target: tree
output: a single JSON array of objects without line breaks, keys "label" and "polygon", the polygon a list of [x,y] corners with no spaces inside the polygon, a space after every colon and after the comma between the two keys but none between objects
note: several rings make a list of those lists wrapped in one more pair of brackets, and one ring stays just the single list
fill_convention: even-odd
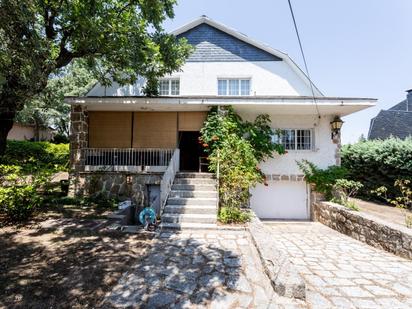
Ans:
[{"label": "tree", "polygon": [[86,68],[82,60],[76,60],[63,69],[59,73],[52,76],[49,80],[48,84],[45,89],[26,104],[22,110],[17,113],[16,120],[21,123],[35,126],[35,139],[39,141],[39,130],[49,127],[53,127],[59,135],[68,137],[69,133],[69,120],[70,106],[64,102],[64,96],[80,96],[85,95],[90,88],[96,83],[96,80],[91,72]]},{"label": "tree", "polygon": [[0,155],[5,151],[7,135],[12,127],[17,112],[23,109],[26,104],[46,88],[50,76],[66,66],[74,59],[83,59],[104,84],[110,84],[112,79],[122,84],[134,83],[140,75],[148,79],[147,95],[156,92],[156,78],[180,69],[192,49],[184,39],[177,40],[174,36],[166,33],[162,27],[162,22],[167,18],[173,18],[173,7],[177,0],[24,0],[0,0]]}]

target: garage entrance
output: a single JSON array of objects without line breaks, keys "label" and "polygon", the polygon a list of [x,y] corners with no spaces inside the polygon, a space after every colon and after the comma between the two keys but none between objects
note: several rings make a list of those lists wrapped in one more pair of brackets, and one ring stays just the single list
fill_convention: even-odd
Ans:
[{"label": "garage entrance", "polygon": [[259,218],[266,219],[289,219],[308,220],[310,219],[310,215],[307,190],[305,182],[278,181],[265,186],[260,184],[252,190],[251,205],[252,208],[256,213]]}]

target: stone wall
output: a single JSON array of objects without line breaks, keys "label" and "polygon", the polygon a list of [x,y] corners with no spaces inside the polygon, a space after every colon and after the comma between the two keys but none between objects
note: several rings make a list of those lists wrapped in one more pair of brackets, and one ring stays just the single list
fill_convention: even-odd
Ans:
[{"label": "stone wall", "polygon": [[353,238],[366,243],[372,246],[392,253],[402,257],[412,259],[412,230],[405,227],[387,222],[368,214],[350,210],[343,206],[329,202],[319,201],[314,202],[314,219],[319,222]]},{"label": "stone wall", "polygon": [[78,196],[94,196],[101,195],[108,198],[117,198],[121,200],[131,199],[136,204],[138,208],[148,206],[148,198],[147,185],[159,185],[162,177],[162,173],[153,173],[149,174],[139,173],[134,174],[119,172],[97,172],[93,173],[73,173],[71,176],[73,195]]},{"label": "stone wall", "polygon": [[278,249],[276,242],[273,241],[271,237],[271,232],[260,220],[253,212],[251,221],[248,225],[248,229],[251,235],[253,243],[256,247],[266,273],[270,280],[275,292],[282,296],[306,300],[306,285],[304,280],[290,260],[289,256],[281,250]]},{"label": "stone wall", "polygon": [[70,122],[70,167],[72,172],[80,172],[84,171],[84,160],[81,155],[81,148],[88,148],[88,115],[86,107],[79,105],[74,105],[71,107]]}]

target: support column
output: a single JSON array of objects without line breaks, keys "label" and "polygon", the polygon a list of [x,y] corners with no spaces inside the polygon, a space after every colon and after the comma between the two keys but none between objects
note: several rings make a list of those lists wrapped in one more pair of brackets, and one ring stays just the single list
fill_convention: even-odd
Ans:
[{"label": "support column", "polygon": [[70,120],[70,181],[69,196],[82,195],[84,187],[84,180],[81,179],[80,174],[82,172],[84,172],[85,164],[85,158],[82,157],[82,149],[88,147],[88,116],[87,107],[80,105],[72,105],[71,109]]}]

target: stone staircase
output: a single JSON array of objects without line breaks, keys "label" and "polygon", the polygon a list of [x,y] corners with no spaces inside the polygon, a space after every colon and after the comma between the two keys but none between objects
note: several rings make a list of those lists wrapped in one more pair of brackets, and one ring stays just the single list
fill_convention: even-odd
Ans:
[{"label": "stone staircase", "polygon": [[214,179],[213,174],[207,173],[187,173],[182,172],[177,173],[162,216],[161,229],[212,229],[216,228],[217,216],[217,198],[216,179]]}]

